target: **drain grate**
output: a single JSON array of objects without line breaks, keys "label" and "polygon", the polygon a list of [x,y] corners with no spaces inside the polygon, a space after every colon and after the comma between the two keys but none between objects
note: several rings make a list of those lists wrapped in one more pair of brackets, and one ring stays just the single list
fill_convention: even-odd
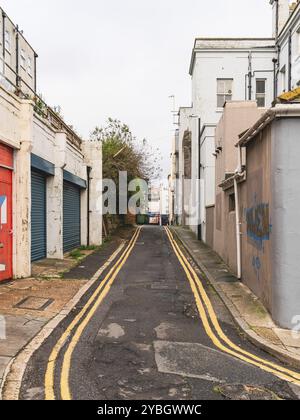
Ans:
[{"label": "drain grate", "polygon": [[38,311],[43,311],[50,305],[55,301],[52,299],[48,299],[39,297],[35,297],[29,296],[22,300],[13,307],[20,309],[24,309]]}]

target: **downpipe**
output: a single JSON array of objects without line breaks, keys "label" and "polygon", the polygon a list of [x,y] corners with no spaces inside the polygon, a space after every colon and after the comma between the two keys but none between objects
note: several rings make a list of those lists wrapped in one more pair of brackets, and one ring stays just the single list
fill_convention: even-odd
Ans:
[{"label": "downpipe", "polygon": [[241,148],[239,145],[238,150],[238,165],[239,165],[235,173],[234,180],[235,203],[236,211],[235,210],[236,220],[236,234],[237,256],[237,276],[240,281],[242,277],[242,264],[241,241],[241,228],[240,213],[239,200],[238,187],[237,176],[242,174],[242,165]]}]

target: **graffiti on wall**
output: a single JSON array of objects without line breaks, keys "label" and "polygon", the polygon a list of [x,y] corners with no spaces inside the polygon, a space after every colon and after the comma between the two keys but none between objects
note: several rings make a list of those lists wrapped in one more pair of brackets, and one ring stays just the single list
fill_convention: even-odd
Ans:
[{"label": "graffiti on wall", "polygon": [[268,241],[270,239],[271,229],[270,218],[269,203],[260,203],[246,210],[247,234],[251,240],[258,249],[262,250],[264,241]]},{"label": "graffiti on wall", "polygon": [[262,263],[260,257],[256,256],[253,256],[252,263],[252,265],[256,274],[256,275],[258,282],[260,278],[260,272],[262,268]]}]

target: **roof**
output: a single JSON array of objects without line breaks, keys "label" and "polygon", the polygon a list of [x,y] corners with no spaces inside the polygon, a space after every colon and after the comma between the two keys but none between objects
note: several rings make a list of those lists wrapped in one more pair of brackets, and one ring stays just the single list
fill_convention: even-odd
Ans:
[{"label": "roof", "polygon": [[300,104],[294,103],[296,104],[278,104],[274,107],[270,109],[265,113],[263,115],[250,129],[246,131],[246,133],[241,136],[239,142],[235,145],[238,147],[245,147],[266,127],[276,118],[281,118],[300,117]]},{"label": "roof", "polygon": [[[293,22],[295,20],[296,23],[297,21],[297,20],[296,16],[300,10],[300,4],[299,0],[295,0],[290,6],[290,15],[285,24],[278,35],[278,38],[281,38],[287,31],[287,30]],[[270,0],[270,4],[273,4],[274,0]]]},{"label": "roof", "polygon": [[196,53],[200,51],[219,50],[241,50],[239,51],[247,50],[269,50],[273,49],[275,51],[275,38],[221,38],[207,37],[203,38],[199,37],[195,39],[194,46],[192,53],[189,74],[192,75]]}]

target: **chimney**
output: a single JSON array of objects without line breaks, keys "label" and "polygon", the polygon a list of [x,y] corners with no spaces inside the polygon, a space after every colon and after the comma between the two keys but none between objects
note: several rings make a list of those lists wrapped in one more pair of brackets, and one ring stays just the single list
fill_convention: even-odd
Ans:
[{"label": "chimney", "polygon": [[273,38],[277,38],[283,28],[285,24],[289,18],[290,14],[290,6],[289,8],[290,1],[288,0],[270,0],[270,4],[272,5],[273,9]]}]

